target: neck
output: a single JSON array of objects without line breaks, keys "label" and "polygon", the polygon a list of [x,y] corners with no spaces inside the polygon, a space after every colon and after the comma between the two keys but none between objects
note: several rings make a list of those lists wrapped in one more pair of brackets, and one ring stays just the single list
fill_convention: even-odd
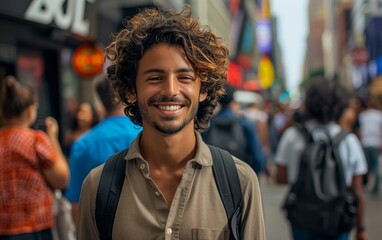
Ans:
[{"label": "neck", "polygon": [[2,123],[1,127],[29,127],[30,125],[30,123],[24,120],[16,118],[15,118],[8,120],[4,120]]},{"label": "neck", "polygon": [[125,115],[124,111],[124,107],[120,107],[115,109],[114,109],[106,113],[105,116],[106,117],[116,116]]},{"label": "neck", "polygon": [[167,135],[160,133],[156,130],[144,128],[140,141],[140,146],[142,155],[146,161],[150,163],[151,167],[158,168],[170,168],[176,170],[184,167],[187,162],[195,156],[197,146],[196,145],[196,137],[193,126],[194,125],[190,124],[179,132],[175,134]]}]

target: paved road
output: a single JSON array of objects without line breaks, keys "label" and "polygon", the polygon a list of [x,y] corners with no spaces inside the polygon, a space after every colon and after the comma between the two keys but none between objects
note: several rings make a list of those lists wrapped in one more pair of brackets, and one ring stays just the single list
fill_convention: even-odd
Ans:
[{"label": "paved road", "polygon": [[[286,186],[277,185],[261,176],[260,179],[260,183],[262,191],[263,202],[264,208],[264,213],[266,230],[267,240],[290,240],[289,228],[287,223],[283,215],[280,210],[280,205],[284,197],[287,190]],[[367,191],[366,198],[367,207],[366,212],[366,228],[369,236],[369,240],[382,240],[382,196],[376,197],[370,195]]]}]

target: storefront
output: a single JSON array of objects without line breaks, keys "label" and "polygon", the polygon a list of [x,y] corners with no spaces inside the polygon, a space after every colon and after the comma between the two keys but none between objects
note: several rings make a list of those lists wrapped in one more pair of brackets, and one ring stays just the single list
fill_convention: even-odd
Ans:
[{"label": "storefront", "polygon": [[71,65],[73,51],[82,44],[94,40],[95,30],[91,27],[95,16],[92,0],[69,0],[65,1],[55,0],[44,1],[40,0],[15,0],[11,1],[0,1],[0,78],[9,75],[13,75],[20,81],[35,87],[39,95],[39,119],[51,115],[58,119],[62,132],[68,127],[69,120],[68,115],[72,111],[71,106],[79,100],[79,82],[84,81],[79,75],[75,73]]}]

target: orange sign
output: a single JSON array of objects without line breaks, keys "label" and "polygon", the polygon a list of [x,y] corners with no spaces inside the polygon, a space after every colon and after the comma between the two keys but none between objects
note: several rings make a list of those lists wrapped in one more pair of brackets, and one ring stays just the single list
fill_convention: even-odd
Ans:
[{"label": "orange sign", "polygon": [[93,77],[97,75],[102,71],[103,67],[104,59],[103,52],[97,45],[93,44],[84,44],[75,49],[72,59],[72,65],[77,74],[83,77],[88,78]]}]

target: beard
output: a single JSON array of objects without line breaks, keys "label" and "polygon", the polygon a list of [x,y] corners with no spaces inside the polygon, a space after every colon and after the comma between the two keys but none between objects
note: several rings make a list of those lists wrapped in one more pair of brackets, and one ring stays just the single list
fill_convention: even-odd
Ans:
[{"label": "beard", "polygon": [[[163,134],[170,135],[178,133],[194,120],[198,110],[199,102],[195,100],[196,104],[192,106],[191,110],[187,116],[183,120],[180,124],[175,124],[174,121],[176,121],[176,117],[172,117],[170,116],[166,117],[162,117],[160,121],[154,119],[149,117],[147,105],[142,104],[143,103],[138,103],[139,112],[141,113],[142,119],[158,131]],[[191,102],[186,99],[181,99],[178,97],[169,98],[163,97],[159,99],[157,98],[151,98],[148,102],[148,106],[153,107],[153,103],[177,102],[183,104],[181,105],[185,106],[191,107]]]},{"label": "beard", "polygon": [[182,123],[178,125],[168,124],[161,124],[157,122],[152,121],[151,123],[154,128],[160,132],[167,135],[170,135],[178,133],[180,131],[194,119],[191,116],[186,118]]}]

